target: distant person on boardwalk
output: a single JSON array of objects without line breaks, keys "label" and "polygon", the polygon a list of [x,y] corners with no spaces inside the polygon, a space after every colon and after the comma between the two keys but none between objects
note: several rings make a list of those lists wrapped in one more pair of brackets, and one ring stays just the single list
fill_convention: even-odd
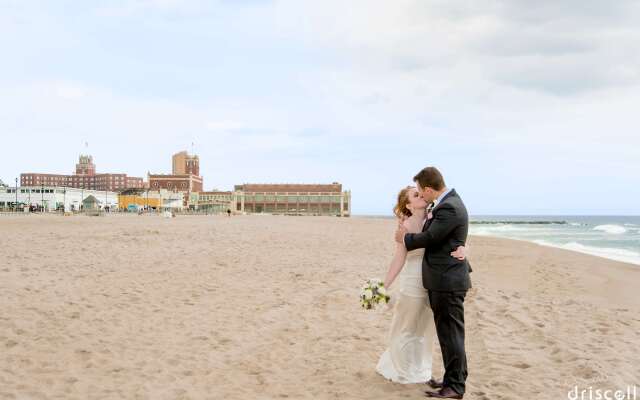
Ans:
[{"label": "distant person on boardwalk", "polygon": [[227,209],[227,213],[228,217],[231,217],[231,210],[229,209]]}]

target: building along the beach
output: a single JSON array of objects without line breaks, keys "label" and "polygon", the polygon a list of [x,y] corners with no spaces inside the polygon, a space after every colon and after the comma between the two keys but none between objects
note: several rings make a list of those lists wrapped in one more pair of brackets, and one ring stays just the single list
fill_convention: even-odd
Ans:
[{"label": "building along the beach", "polygon": [[20,177],[20,182],[21,186],[51,186],[77,188],[102,191],[117,191],[129,188],[143,188],[144,184],[143,179],[139,177],[131,177],[123,173],[96,173],[96,168],[91,155],[80,155],[79,161],[76,165],[75,174],[70,175],[41,173],[22,173]]},{"label": "building along the beach", "polygon": [[189,208],[196,211],[204,211],[208,213],[224,213],[230,210],[235,213],[241,211],[237,204],[241,204],[242,192],[221,191],[208,191],[206,192],[194,192],[190,194],[189,203]]},{"label": "building along the beach", "polygon": [[203,182],[202,177],[188,174],[181,175],[167,174],[148,174],[149,188],[153,190],[158,190],[163,189],[176,192],[197,192],[202,191]]},{"label": "building along the beach", "polygon": [[41,186],[35,187],[0,187],[0,210],[14,209],[17,197],[18,209],[31,206],[48,211],[58,210],[63,208],[67,211],[79,211],[83,202],[88,196],[92,196],[99,200],[101,207],[107,206],[112,209],[117,207],[118,202],[117,193],[109,191],[102,191],[64,187],[52,186]]},{"label": "building along the beach", "polygon": [[235,211],[245,213],[262,213],[296,215],[320,215],[349,217],[351,208],[351,191],[343,191],[340,183],[335,182],[331,184],[248,184],[236,185],[235,190],[238,194]]},{"label": "building along the beach", "polygon": [[163,189],[174,192],[181,192],[184,196],[183,205],[187,205],[189,200],[189,194],[195,192],[203,192],[203,178],[199,174],[199,159],[197,155],[189,155],[187,152],[183,151],[172,155],[172,174],[148,174],[149,188],[152,190],[159,190]]}]

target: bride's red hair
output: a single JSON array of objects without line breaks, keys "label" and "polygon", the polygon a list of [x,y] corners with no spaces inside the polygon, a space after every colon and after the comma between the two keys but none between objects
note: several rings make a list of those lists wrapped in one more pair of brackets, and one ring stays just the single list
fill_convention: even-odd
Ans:
[{"label": "bride's red hair", "polygon": [[399,193],[397,199],[397,203],[393,210],[394,214],[399,218],[412,216],[412,212],[406,207],[409,203],[409,191],[412,189],[416,189],[412,186],[408,186],[402,189]]}]

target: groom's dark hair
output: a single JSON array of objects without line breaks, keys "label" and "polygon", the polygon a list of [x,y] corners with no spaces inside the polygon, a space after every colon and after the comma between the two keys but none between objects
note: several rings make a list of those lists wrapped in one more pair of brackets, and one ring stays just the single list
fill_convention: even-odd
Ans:
[{"label": "groom's dark hair", "polygon": [[414,182],[418,183],[421,188],[425,188],[428,187],[438,191],[442,189],[446,186],[442,175],[437,168],[433,167],[426,167],[413,177]]}]

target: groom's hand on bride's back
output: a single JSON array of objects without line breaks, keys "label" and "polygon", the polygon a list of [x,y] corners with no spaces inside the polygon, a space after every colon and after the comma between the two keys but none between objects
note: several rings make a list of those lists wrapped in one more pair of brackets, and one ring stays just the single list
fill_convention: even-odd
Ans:
[{"label": "groom's hand on bride's back", "polygon": [[460,246],[456,248],[456,250],[450,253],[451,256],[461,261],[465,260],[466,256],[466,250],[465,246]]}]

